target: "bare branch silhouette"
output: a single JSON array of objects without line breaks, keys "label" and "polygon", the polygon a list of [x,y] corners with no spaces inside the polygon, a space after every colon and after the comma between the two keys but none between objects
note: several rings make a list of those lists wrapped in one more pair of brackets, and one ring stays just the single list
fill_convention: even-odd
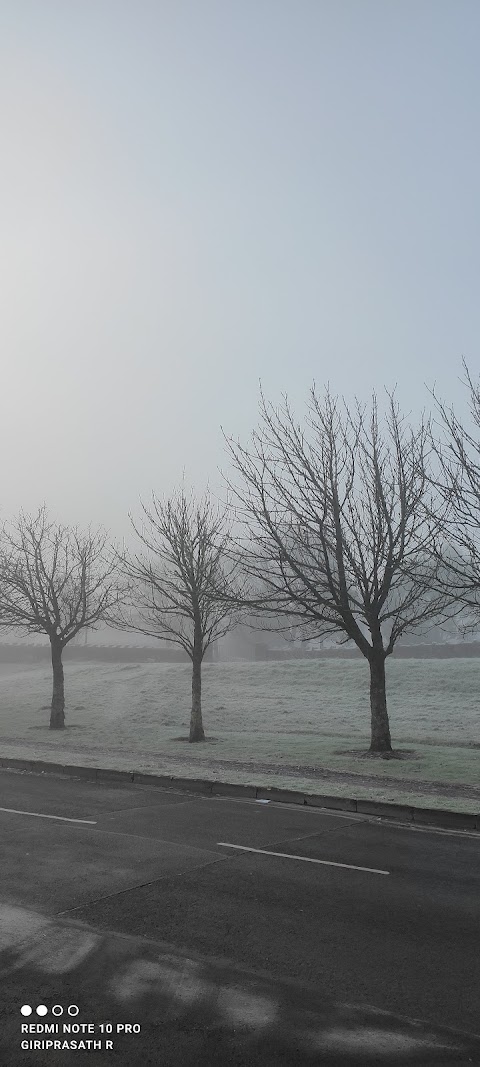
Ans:
[{"label": "bare branch silhouette", "polygon": [[233,603],[238,570],[238,564],[229,558],[230,537],[225,512],[215,507],[207,494],[199,503],[182,492],[162,503],[153,493],[150,509],[143,505],[143,520],[141,526],[130,520],[142,547],[139,554],[124,554],[121,565],[124,573],[130,583],[130,611],[117,618],[118,626],[171,642],[183,648],[192,662],[192,704],[189,741],[204,741],[201,700],[201,667],[207,649],[235,626],[240,611]]},{"label": "bare branch silhouette", "polygon": [[384,426],[380,426],[377,401],[374,395],[369,411],[357,401],[353,411],[330,395],[328,388],[322,399],[312,387],[305,427],[296,422],[286,398],[278,411],[261,396],[261,423],[248,449],[230,439],[227,445],[240,481],[229,486],[237,502],[237,515],[246,532],[240,543],[244,566],[250,580],[249,611],[284,616],[284,631],[295,625],[305,640],[337,634],[342,642],[353,640],[368,661],[370,670],[371,753],[391,753],[391,740],[386,698],[385,663],[399,637],[442,615],[446,604],[442,593],[431,593],[437,565],[430,549],[442,525],[442,513],[434,519],[426,505],[430,490],[427,474],[429,455],[428,424],[423,417],[417,430],[407,427],[393,395],[389,394]]},{"label": "bare branch silhouette", "polygon": [[441,566],[439,570],[439,587],[471,615],[460,627],[465,634],[478,628],[480,612],[480,379],[475,383],[464,360],[465,379],[463,383],[469,392],[469,408],[473,426],[471,431],[467,430],[455,413],[453,407],[449,407],[437,397],[435,390],[430,390],[440,417],[438,425],[442,432],[440,437],[431,430],[431,443],[438,462],[438,476],[432,480],[437,492],[448,509],[444,535],[436,544],[436,553]]},{"label": "bare branch silhouette", "polygon": [[53,689],[50,723],[51,729],[62,729],[65,724],[64,676],[62,654],[65,647],[84,627],[95,628],[98,623],[105,620],[118,602],[120,593],[116,577],[116,567],[112,552],[108,548],[106,533],[101,530],[84,532],[50,522],[44,505],[34,517],[21,513],[17,520],[3,527],[0,560],[1,625],[28,633],[45,633],[50,640],[53,675]]}]

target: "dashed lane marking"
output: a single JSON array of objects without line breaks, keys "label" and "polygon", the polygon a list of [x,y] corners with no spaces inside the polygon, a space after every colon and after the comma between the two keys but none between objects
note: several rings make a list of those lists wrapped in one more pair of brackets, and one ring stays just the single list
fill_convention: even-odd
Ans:
[{"label": "dashed lane marking", "polygon": [[322,860],[314,858],[282,853],[259,849],[222,842],[217,842],[218,846],[259,854],[318,864],[331,866],[335,867],[385,875],[390,875],[389,871],[353,865],[331,861]]},{"label": "dashed lane marking", "polygon": [[11,809],[1,807],[0,812],[10,813],[55,820],[60,821],[64,821],[70,823],[75,823],[93,825],[97,824],[96,820],[78,819],[64,817],[48,814],[24,811],[23,810]]}]

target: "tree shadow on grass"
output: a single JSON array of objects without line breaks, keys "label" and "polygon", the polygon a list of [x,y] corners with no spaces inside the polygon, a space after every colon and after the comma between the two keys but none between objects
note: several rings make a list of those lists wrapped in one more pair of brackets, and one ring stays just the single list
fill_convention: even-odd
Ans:
[{"label": "tree shadow on grass", "polygon": [[344,750],[334,750],[333,755],[347,756],[354,759],[391,760],[409,761],[412,760],[420,760],[424,757],[413,749],[398,749],[388,752],[372,752],[368,750],[360,749],[348,749]]},{"label": "tree shadow on grass", "polygon": [[[206,737],[201,741],[193,743],[196,744],[215,744],[222,743],[223,739],[215,737]],[[189,736],[178,736],[167,739],[170,742],[186,742],[190,744]]]},{"label": "tree shadow on grass", "polygon": [[[51,734],[50,727],[44,723],[39,724],[28,725],[27,729],[32,730],[42,731]],[[86,731],[88,728],[83,724],[68,723],[66,722],[63,728],[63,730],[73,729],[76,730]]]}]

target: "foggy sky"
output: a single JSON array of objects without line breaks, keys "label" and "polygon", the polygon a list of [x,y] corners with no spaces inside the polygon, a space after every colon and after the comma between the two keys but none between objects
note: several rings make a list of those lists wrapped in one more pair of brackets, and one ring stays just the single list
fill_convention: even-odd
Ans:
[{"label": "foggy sky", "polygon": [[22,506],[31,512],[45,500],[56,519],[104,524],[120,537],[128,528],[127,512],[152,491],[169,493],[185,477],[194,488],[222,490],[218,468],[227,466],[221,430],[246,439],[257,420],[259,378],[268,399],[287,391],[299,413],[313,378],[349,398],[396,385],[400,404],[415,414],[430,402],[424,381],[462,411],[461,356],[478,373],[479,304],[479,4],[462,0],[190,0],[3,0],[0,4],[1,253],[0,318],[2,365],[0,517],[5,519]]}]

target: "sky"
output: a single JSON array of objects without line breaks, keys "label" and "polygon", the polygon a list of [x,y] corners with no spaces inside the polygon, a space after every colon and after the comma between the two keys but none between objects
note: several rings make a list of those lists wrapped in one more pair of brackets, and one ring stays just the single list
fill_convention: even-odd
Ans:
[{"label": "sky", "polygon": [[65,0],[0,0],[0,126],[2,142],[0,177],[0,324],[3,389],[0,424],[2,519],[46,502],[54,518],[67,523],[102,525],[121,538],[129,530],[128,511],[138,515],[140,499],[171,494],[181,483],[221,496],[228,465],[223,433],[246,441],[258,421],[259,384],[275,404],[285,392],[301,417],[311,382],[353,399],[396,386],[398,402],[414,418],[431,403],[427,385],[463,413],[462,360],[478,375],[479,300],[480,76],[480,7],[477,0]]}]

